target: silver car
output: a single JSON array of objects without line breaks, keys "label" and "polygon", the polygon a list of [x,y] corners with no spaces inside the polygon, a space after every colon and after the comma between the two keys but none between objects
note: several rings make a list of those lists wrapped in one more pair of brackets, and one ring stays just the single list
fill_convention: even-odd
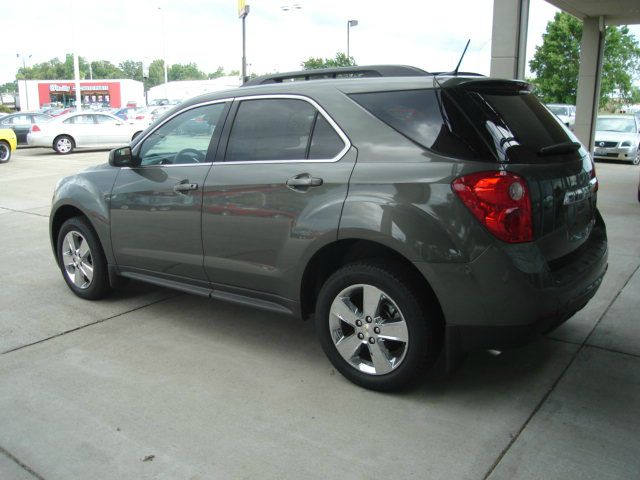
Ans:
[{"label": "silver car", "polygon": [[612,159],[628,161],[635,165],[640,164],[640,121],[634,115],[602,115],[597,118],[595,139],[594,146],[594,159]]},{"label": "silver car", "polygon": [[572,105],[562,104],[548,104],[547,106],[551,112],[555,114],[566,126],[573,130],[575,123],[576,107]]}]

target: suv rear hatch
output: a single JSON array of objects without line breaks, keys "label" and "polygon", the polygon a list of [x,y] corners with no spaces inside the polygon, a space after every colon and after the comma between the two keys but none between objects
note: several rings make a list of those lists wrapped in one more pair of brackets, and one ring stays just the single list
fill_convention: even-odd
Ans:
[{"label": "suv rear hatch", "polygon": [[[600,258],[606,250],[606,232],[596,209],[597,180],[593,163],[588,153],[573,134],[531,92],[531,87],[525,82],[455,77],[435,83],[443,88],[390,91],[349,95],[354,100],[397,131],[421,146],[445,156],[472,161],[482,170],[497,170],[514,174],[525,180],[530,197],[532,241],[536,246],[551,272],[555,284],[568,282],[583,268],[589,268],[589,258]],[[480,162],[489,164],[485,169]]]}]

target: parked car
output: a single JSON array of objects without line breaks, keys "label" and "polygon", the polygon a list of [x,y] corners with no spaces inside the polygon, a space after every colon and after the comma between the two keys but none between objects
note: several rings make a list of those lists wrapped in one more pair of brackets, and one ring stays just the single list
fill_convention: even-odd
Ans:
[{"label": "parked car", "polygon": [[547,106],[551,112],[555,114],[566,126],[573,130],[575,123],[576,107],[572,105],[562,104],[548,104]]},{"label": "parked car", "polygon": [[49,111],[49,115],[56,117],[62,116],[76,111],[76,107],[67,107],[63,108],[55,109]]},{"label": "parked car", "polygon": [[28,144],[32,146],[53,148],[58,154],[68,154],[77,148],[90,147],[95,148],[119,146],[127,144],[144,130],[144,126],[136,122],[127,122],[115,116],[105,113],[73,113],[62,116],[56,117],[47,123],[33,125],[31,130],[27,137]]},{"label": "parked car", "polygon": [[112,114],[126,121],[127,120],[134,120],[136,115],[139,110],[139,109],[135,108],[131,108],[127,107],[128,108],[123,108],[115,110]]},{"label": "parked car", "polygon": [[44,114],[33,112],[27,112],[23,113],[21,112],[6,115],[0,119],[0,128],[4,129],[8,128],[13,130],[16,135],[18,144],[23,145],[27,143],[27,135],[34,123],[43,123],[49,121],[52,117]]},{"label": "parked car", "polygon": [[613,159],[622,160],[630,162],[634,165],[640,164],[640,119],[632,115],[598,115],[596,123],[596,127],[594,149],[594,158],[599,159]]},{"label": "parked car", "polygon": [[122,276],[209,297],[314,320],[321,345],[335,368],[351,381],[370,389],[394,390],[416,380],[442,356],[450,369],[466,350],[514,347],[558,326],[587,304],[600,286],[607,267],[607,229],[596,207],[598,182],[590,155],[569,131],[530,92],[528,83],[467,75],[430,75],[410,66],[377,66],[317,70],[258,77],[239,89],[206,94],[186,101],[126,146],[110,152],[108,162],[59,181],[53,197],[49,231],[55,257],[67,286],[82,299],[103,298]]},{"label": "parked car", "polygon": [[17,148],[17,137],[12,129],[0,129],[0,164],[9,162],[12,154]]},{"label": "parked car", "polygon": [[174,107],[170,105],[165,105],[159,106],[153,105],[148,107],[141,109],[135,112],[134,119],[147,125],[149,125],[165,113]]}]

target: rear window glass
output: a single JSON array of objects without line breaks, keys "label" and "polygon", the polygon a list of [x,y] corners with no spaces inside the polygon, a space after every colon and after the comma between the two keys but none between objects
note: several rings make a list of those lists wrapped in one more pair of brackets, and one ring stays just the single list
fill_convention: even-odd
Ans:
[{"label": "rear window glass", "polygon": [[[535,163],[555,160],[552,158],[539,156],[538,152],[544,147],[570,142],[577,142],[576,138],[532,93],[518,88],[512,84],[502,86],[482,87],[470,86],[462,90],[466,93],[459,100],[465,104],[465,111],[485,137],[499,159],[519,163]],[[580,153],[576,152],[554,156],[562,159],[569,157],[574,158]]]},{"label": "rear window glass", "polygon": [[444,155],[467,159],[477,159],[486,158],[489,154],[479,137],[449,98],[438,90],[428,89],[410,90],[352,94],[351,98],[379,119],[414,142],[424,147]]}]

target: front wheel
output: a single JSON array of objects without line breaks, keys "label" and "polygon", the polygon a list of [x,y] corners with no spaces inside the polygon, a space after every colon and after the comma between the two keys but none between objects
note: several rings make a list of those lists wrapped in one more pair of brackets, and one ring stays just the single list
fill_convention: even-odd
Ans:
[{"label": "front wheel", "polygon": [[635,165],[639,165],[640,163],[640,145],[638,145],[636,153],[636,155],[632,161],[632,164]]},{"label": "front wheel", "polygon": [[60,135],[54,140],[53,145],[54,150],[59,154],[68,154],[72,152],[75,147],[74,142],[72,138],[66,135]]},{"label": "front wheel", "polygon": [[11,150],[10,146],[6,141],[2,140],[1,142],[0,140],[0,163],[8,163],[11,157]]},{"label": "front wheel", "polygon": [[97,235],[89,222],[83,217],[75,217],[66,221],[60,229],[57,240],[57,252],[58,262],[65,281],[70,289],[78,296],[85,299],[93,300],[103,298],[110,290],[106,259]]},{"label": "front wheel", "polygon": [[383,391],[398,390],[415,381],[434,364],[441,345],[441,316],[437,307],[424,300],[426,292],[421,292],[413,276],[392,262],[372,262],[347,265],[336,272],[326,281],[319,293],[315,318],[317,334],[324,351],[335,368],[348,379],[365,388]]}]

